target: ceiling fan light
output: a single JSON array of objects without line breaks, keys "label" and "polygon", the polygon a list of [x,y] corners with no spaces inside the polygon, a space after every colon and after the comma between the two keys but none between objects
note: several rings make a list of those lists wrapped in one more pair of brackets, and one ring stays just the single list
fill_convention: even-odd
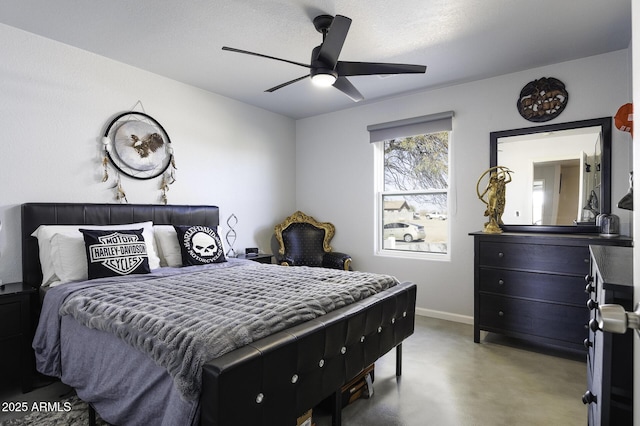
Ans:
[{"label": "ceiling fan light", "polygon": [[319,73],[312,76],[311,79],[314,85],[321,87],[325,87],[332,86],[335,82],[337,78],[335,75],[328,73]]}]

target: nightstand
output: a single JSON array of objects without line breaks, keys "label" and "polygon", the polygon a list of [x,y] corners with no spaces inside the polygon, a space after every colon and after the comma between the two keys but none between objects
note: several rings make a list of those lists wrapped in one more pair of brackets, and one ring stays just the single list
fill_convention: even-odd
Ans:
[{"label": "nightstand", "polygon": [[17,364],[23,393],[29,392],[33,388],[34,355],[31,346],[32,337],[31,310],[31,302],[36,293],[35,289],[22,283],[6,283],[0,287],[0,348],[0,358],[3,362],[0,366],[3,376],[16,369]]},{"label": "nightstand", "polygon": [[237,255],[237,258],[242,259],[246,259],[261,263],[270,264],[272,263],[272,259],[273,255],[268,253],[260,253],[258,254],[253,255],[241,254]]}]

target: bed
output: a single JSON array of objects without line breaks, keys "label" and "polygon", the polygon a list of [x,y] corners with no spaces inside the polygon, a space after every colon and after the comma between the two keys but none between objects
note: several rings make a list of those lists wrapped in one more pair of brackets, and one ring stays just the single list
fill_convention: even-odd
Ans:
[{"label": "bed", "polygon": [[[156,424],[249,425],[295,425],[298,417],[327,398],[333,402],[333,425],[340,425],[341,402],[340,387],[390,350],[396,349],[396,374],[401,375],[402,343],[414,331],[416,287],[413,283],[398,283],[369,296],[303,322],[298,322],[203,362],[196,398],[187,398],[167,370],[144,353],[107,331],[86,326],[73,315],[51,316],[77,294],[73,286],[81,287],[78,292],[91,291],[89,284],[70,283],[47,290],[38,329],[41,340],[53,339],[55,348],[46,350],[59,355],[38,362],[46,374],[58,368],[57,375],[66,383],[74,387],[81,398],[91,404],[103,419],[119,424]],[[43,280],[38,241],[31,235],[41,225],[117,225],[150,221],[155,225],[198,225],[217,228],[220,210],[214,206],[144,205],[52,203],[27,203],[22,206],[22,244],[23,282],[39,289]],[[245,273],[264,267],[260,274],[297,269],[229,259],[220,269]],[[153,274],[174,276],[171,268],[160,268]],[[43,327],[54,327],[52,332],[41,331]],[[44,345],[33,342],[39,352]],[[155,282],[156,278],[151,274],[148,280]]]}]

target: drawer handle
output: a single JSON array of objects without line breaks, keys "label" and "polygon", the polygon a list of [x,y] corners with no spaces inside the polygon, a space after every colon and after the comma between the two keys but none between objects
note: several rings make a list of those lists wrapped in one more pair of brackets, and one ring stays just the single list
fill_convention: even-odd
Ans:
[{"label": "drawer handle", "polygon": [[504,286],[504,281],[503,279],[499,279],[498,281],[498,285],[502,286],[503,284]]},{"label": "drawer handle", "polygon": [[[504,316],[504,312],[503,311],[499,311],[498,314],[498,316],[502,317]],[[597,323],[596,324],[597,326]]]},{"label": "drawer handle", "polygon": [[585,293],[589,294],[595,291],[595,287],[593,284],[594,279],[593,278],[591,275],[586,275],[585,278],[585,280],[587,284],[585,288]]},{"label": "drawer handle", "polygon": [[585,338],[583,342],[584,347],[587,349],[590,349],[588,348],[593,347],[593,343],[587,338]]},{"label": "drawer handle", "polygon": [[597,321],[595,319],[591,319],[589,322],[589,329],[594,332],[596,332],[600,330],[600,328]]},{"label": "drawer handle", "polygon": [[503,258],[504,257],[504,253],[503,252],[499,252],[498,255],[499,258]]},{"label": "drawer handle", "polygon": [[597,397],[589,390],[587,390],[584,394],[582,398],[582,401],[585,405],[593,403],[597,403]]},{"label": "drawer handle", "polygon": [[593,310],[597,308],[598,307],[598,303],[592,299],[588,299],[586,303],[586,307],[587,306],[589,310]]}]

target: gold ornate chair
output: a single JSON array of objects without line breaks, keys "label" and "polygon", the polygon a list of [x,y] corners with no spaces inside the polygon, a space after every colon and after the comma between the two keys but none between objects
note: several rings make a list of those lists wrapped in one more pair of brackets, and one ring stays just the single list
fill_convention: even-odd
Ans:
[{"label": "gold ornate chair", "polygon": [[276,258],[278,264],[289,266],[310,266],[349,270],[351,265],[351,257],[345,253],[333,252],[330,243],[335,233],[335,226],[328,222],[320,222],[300,211],[297,211],[275,227],[275,235],[279,248]]}]

